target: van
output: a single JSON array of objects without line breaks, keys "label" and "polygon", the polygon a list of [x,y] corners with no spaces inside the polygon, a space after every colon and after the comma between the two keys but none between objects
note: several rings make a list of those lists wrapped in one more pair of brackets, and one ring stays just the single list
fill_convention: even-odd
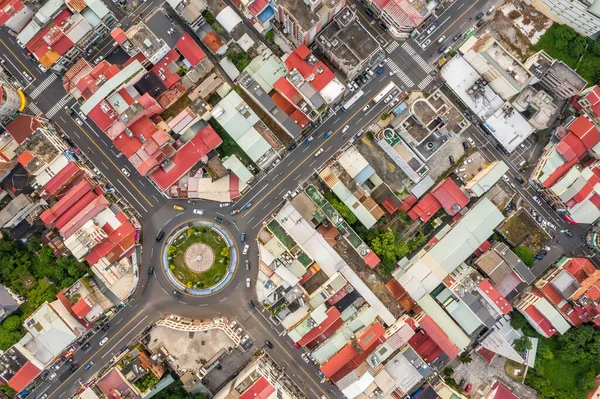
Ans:
[{"label": "van", "polygon": [[521,161],[518,165],[519,170],[520,169],[523,168],[524,165],[525,167],[526,161],[525,160]]},{"label": "van", "polygon": [[159,231],[159,232],[156,238],[156,241],[159,242],[162,240],[165,234],[164,231]]},{"label": "van", "polygon": [[476,19],[479,20],[484,17],[485,13],[484,15],[484,12],[480,12],[476,15]]}]

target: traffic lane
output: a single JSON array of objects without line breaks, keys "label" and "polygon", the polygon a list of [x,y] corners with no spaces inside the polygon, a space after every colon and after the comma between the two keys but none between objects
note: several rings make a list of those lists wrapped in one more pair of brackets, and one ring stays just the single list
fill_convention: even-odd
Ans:
[{"label": "traffic lane", "polygon": [[117,156],[110,157],[100,146],[105,146],[101,140],[99,145],[86,130],[73,121],[70,123],[61,117],[53,119],[57,124],[74,143],[77,144],[84,156],[88,158],[101,172],[104,176],[119,193],[142,215],[152,212],[155,207],[158,203],[149,199],[142,191],[143,189],[148,195],[148,191],[153,189],[148,181],[144,183],[137,173],[132,173],[129,178],[123,173],[122,169],[132,170],[132,167],[127,162]]},{"label": "traffic lane", "polygon": [[425,31],[415,38],[416,43],[422,43],[428,39],[431,39],[432,43],[438,40],[442,35],[445,35],[449,28],[453,26],[464,18],[470,18],[474,19],[476,14],[479,12],[479,8],[490,0],[479,0],[475,1],[469,1],[455,2],[436,18],[435,22],[436,27],[432,32],[428,33],[427,31],[432,24],[429,24]]},{"label": "traffic lane", "polygon": [[[23,88],[26,88],[36,81],[36,78],[42,73],[37,68],[34,62],[33,62],[23,55],[22,58],[19,54],[20,47],[16,46],[12,46],[13,50],[9,46],[3,39],[0,39],[0,44],[8,51],[3,51],[2,58],[7,61],[3,65],[11,74]],[[26,77],[31,76],[31,81]],[[26,76],[23,72],[27,73]]]}]

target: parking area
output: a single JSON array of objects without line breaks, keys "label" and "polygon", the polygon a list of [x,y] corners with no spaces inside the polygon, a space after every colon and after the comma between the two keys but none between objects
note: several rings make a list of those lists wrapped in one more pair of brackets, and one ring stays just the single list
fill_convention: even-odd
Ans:
[{"label": "parking area", "polygon": [[150,336],[149,347],[154,353],[161,348],[165,348],[172,357],[176,366],[179,369],[197,369],[222,349],[228,350],[234,347],[234,343],[228,335],[221,329],[213,329],[206,331],[180,331],[162,326],[158,326],[151,331]]},{"label": "parking area", "polygon": [[541,144],[537,143],[531,135],[516,149],[513,152],[506,156],[508,160],[516,169],[521,170],[526,169],[535,165],[543,149]]}]

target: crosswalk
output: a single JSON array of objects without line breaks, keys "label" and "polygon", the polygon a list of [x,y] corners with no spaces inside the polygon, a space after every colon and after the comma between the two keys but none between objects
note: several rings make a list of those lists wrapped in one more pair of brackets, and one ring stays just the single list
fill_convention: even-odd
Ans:
[{"label": "crosswalk", "polygon": [[31,92],[30,97],[35,99],[36,98],[53,82],[57,79],[57,75],[53,74],[50,74],[42,83]]},{"label": "crosswalk", "polygon": [[418,54],[416,52],[409,44],[408,42],[404,42],[401,47],[404,50],[413,58],[426,73],[430,73],[432,70],[431,66]]},{"label": "crosswalk", "polygon": [[408,88],[410,88],[414,86],[414,82],[406,75],[394,61],[388,58],[387,63],[390,68],[401,80]]},{"label": "crosswalk", "polygon": [[429,75],[424,78],[424,79],[418,86],[420,90],[423,90],[434,80],[432,76],[430,75]]},{"label": "crosswalk", "polygon": [[28,107],[36,116],[42,113],[38,106],[33,103],[29,103],[28,106]]},{"label": "crosswalk", "polygon": [[50,118],[54,117],[72,98],[70,94],[67,93],[64,97],[59,100],[46,114],[47,117]]},{"label": "crosswalk", "polygon": [[397,41],[393,41],[385,49],[388,54],[392,53],[395,50],[399,47],[399,43]]}]

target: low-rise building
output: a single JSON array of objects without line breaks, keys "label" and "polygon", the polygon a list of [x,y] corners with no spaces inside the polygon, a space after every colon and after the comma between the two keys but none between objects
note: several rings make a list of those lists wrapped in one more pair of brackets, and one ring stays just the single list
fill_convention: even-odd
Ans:
[{"label": "low-rise building", "polygon": [[208,9],[208,6],[205,0],[195,0],[191,1],[179,0],[168,0],[167,2],[172,9],[179,15],[188,26],[194,30],[198,29],[205,21],[202,12]]},{"label": "low-rise building", "polygon": [[549,338],[557,334],[564,334],[570,327],[566,320],[542,294],[538,292],[530,292],[523,297],[516,303],[515,307],[524,316],[537,332],[547,338]]},{"label": "low-rise building", "polygon": [[420,27],[431,13],[433,9],[429,4],[421,0],[412,1],[406,0],[369,0],[368,4],[371,9],[383,22],[387,27],[390,34],[397,40],[405,40],[409,38],[414,30]]},{"label": "low-rise building", "polygon": [[593,2],[584,2],[578,1],[574,2],[567,0],[535,0],[530,3],[547,17],[553,21],[560,24],[565,24],[572,28],[583,36],[590,37],[595,37],[600,31],[600,18],[598,15],[598,5]]},{"label": "low-rise building", "polygon": [[490,188],[496,184],[509,169],[507,165],[501,159],[500,161],[496,161],[486,164],[485,167],[469,180],[465,186],[465,190],[469,192],[471,196],[479,197],[485,194]]},{"label": "low-rise building", "polygon": [[329,60],[333,65],[344,73],[349,80],[353,79],[366,68],[376,69],[385,56],[383,51],[377,39],[362,25],[358,16],[351,8],[347,7],[334,17],[334,19],[317,36],[316,43],[320,50]]},{"label": "low-rise building", "polygon": [[4,286],[0,285],[0,321],[4,320],[7,317],[19,307],[22,302],[19,298]]}]

